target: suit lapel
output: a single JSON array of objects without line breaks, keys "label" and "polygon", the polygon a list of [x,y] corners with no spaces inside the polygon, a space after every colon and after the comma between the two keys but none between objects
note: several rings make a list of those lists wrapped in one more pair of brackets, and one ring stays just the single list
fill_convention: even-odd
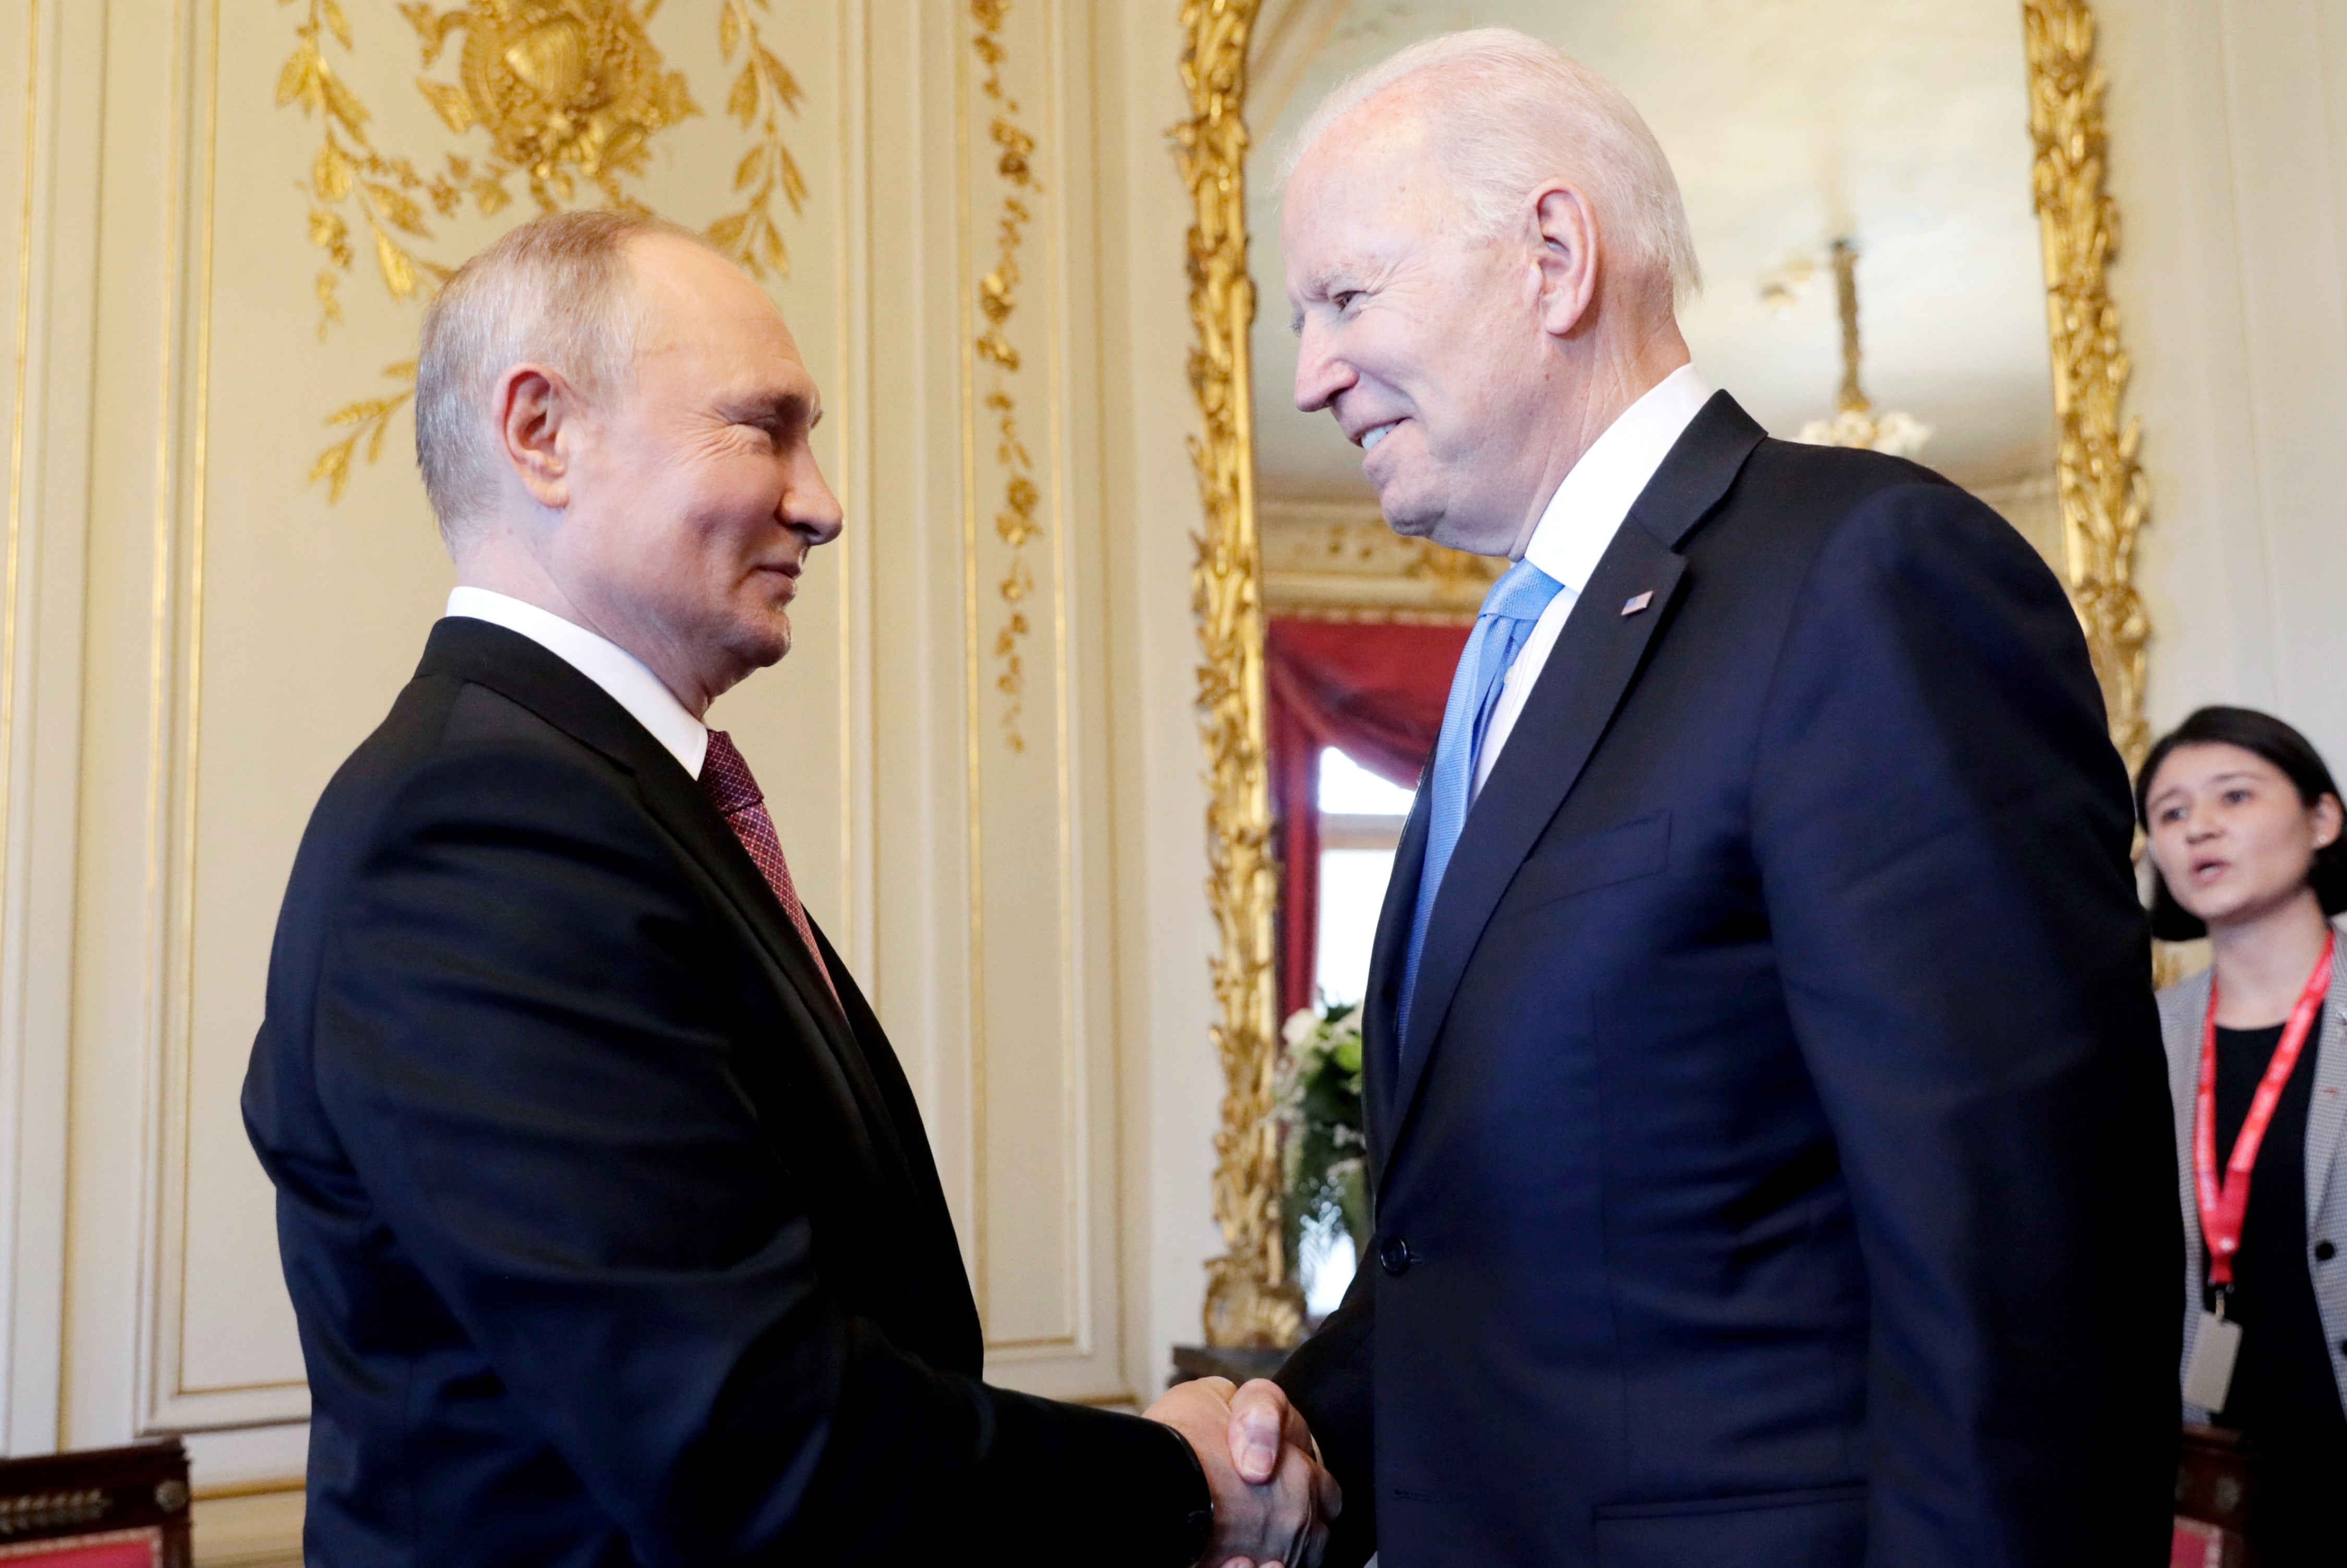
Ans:
[{"label": "suit lapel", "polygon": [[2332,977],[2321,1023],[2314,1035],[2316,1056],[2305,1151],[2305,1212],[2310,1234],[2318,1234],[2331,1193],[2332,1168],[2347,1130],[2347,951],[2334,956]]},{"label": "suit lapel", "polygon": [[1363,1005],[1363,1036],[1368,1176],[1373,1193],[1383,1168],[1399,1060],[1399,991],[1430,826],[1430,801],[1421,779],[1398,846],[1371,950],[1368,991]]},{"label": "suit lapel", "polygon": [[843,1009],[835,1004],[811,956],[754,861],[692,777],[661,748],[667,769],[652,768],[639,775],[646,804],[662,826],[714,881],[770,958],[787,979],[790,996],[808,1030],[822,1038],[867,1107],[879,1108],[882,1097]]},{"label": "suit lapel", "polygon": [[[1574,786],[1655,641],[1667,628],[1685,578],[1686,561],[1676,548],[1721,498],[1764,433],[1722,392],[1696,415],[1631,509],[1567,618],[1529,699],[1469,815],[1431,911],[1409,1019],[1400,1021],[1399,1071],[1390,1105],[1389,1158],[1399,1142],[1449,1009],[1490,917],[1528,854]],[[1398,978],[1400,955],[1387,953],[1381,926],[1379,979]],[[1651,593],[1638,612],[1623,614],[1627,602]],[[1423,830],[1409,881],[1423,859]]]},{"label": "suit lapel", "polygon": [[902,1153],[868,1063],[773,892],[738,839],[675,757],[599,685],[536,641],[499,626],[465,617],[449,617],[436,624],[417,674],[462,678],[497,691],[612,761],[634,777],[645,808],[691,862],[712,880],[787,983],[784,990],[807,1033],[821,1040],[853,1089],[883,1147],[901,1163]]}]

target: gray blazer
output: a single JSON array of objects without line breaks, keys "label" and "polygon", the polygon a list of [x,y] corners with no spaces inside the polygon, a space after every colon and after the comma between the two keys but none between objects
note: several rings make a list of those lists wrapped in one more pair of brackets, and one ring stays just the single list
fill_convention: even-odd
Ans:
[{"label": "gray blazer", "polygon": [[[2310,1233],[2303,1242],[2334,1375],[2344,1404],[2347,1398],[2347,941],[2340,943],[2327,1000],[2315,1036],[2315,1085],[2308,1120],[2305,1156],[2306,1207]],[[2185,1333],[2183,1365],[2188,1365],[2200,1321],[2204,1249],[2194,1189],[2192,1139],[2198,1065],[2212,974],[2207,969],[2160,991],[2157,998],[2169,1080],[2178,1159],[2179,1196],[2187,1241],[2183,1290]],[[2326,1263],[2314,1260],[2313,1247],[2327,1238],[2339,1249]],[[2207,1421],[2212,1412],[2187,1404],[2182,1410],[2187,1420]]]}]

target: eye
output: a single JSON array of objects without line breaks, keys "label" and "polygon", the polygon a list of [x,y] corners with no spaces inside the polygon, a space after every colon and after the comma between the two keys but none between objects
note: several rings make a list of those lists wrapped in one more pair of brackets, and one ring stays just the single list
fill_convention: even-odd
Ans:
[{"label": "eye", "polygon": [[2238,805],[2245,803],[2252,798],[2252,792],[2246,787],[2237,786],[2226,791],[2221,797],[2226,804]]},{"label": "eye", "polygon": [[2182,820],[2186,814],[2185,809],[2179,805],[2170,805],[2160,810],[2156,815],[2156,821],[2164,824],[2170,824]]},{"label": "eye", "polygon": [[1353,302],[1362,297],[1361,292],[1355,290],[1340,290],[1331,296],[1332,302],[1340,313],[1349,313],[1350,307]]}]

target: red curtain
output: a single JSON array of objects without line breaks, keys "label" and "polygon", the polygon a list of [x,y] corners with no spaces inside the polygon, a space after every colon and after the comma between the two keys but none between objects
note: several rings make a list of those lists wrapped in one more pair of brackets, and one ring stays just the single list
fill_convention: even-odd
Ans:
[{"label": "red curtain", "polygon": [[1405,788],[1414,788],[1437,738],[1449,690],[1470,627],[1347,623],[1281,619],[1270,622],[1266,651],[1270,791],[1283,866],[1280,982],[1282,1016],[1315,1002],[1319,845],[1317,801],[1320,751],[1333,745],[1367,769]]}]

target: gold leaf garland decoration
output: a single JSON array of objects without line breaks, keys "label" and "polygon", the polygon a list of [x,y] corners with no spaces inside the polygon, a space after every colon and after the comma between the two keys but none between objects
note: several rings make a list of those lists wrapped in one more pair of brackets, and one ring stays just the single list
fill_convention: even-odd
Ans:
[{"label": "gold leaf garland decoration", "polygon": [[[453,134],[486,134],[486,155],[446,154],[443,169],[426,177],[409,159],[383,153],[369,138],[370,111],[327,56],[328,40],[353,54],[354,35],[342,0],[278,0],[303,5],[293,52],[280,72],[275,100],[318,119],[322,138],[304,183],[310,241],[326,256],[316,281],[321,341],[344,318],[339,280],[355,269],[354,232],[364,229],[389,297],[405,304],[429,299],[452,271],[418,254],[410,242],[436,238],[425,208],[452,220],[467,205],[492,218],[514,202],[516,182],[547,212],[594,197],[607,209],[649,211],[623,183],[646,172],[651,139],[661,131],[701,112],[681,72],[666,70],[646,27],[663,0],[474,0],[445,9],[423,0],[402,0],[397,10],[415,32],[427,74],[461,35],[454,82],[420,75],[416,88]],[[769,0],[721,0],[717,20],[723,57],[743,59],[727,108],[756,138],[733,182],[746,205],[710,224],[705,235],[757,277],[787,273],[787,249],[773,208],[777,197],[799,212],[808,190],[781,131],[784,115],[795,115],[803,94],[795,78],[762,37],[755,14],[767,12]],[[351,433],[322,452],[309,473],[338,502],[357,462],[379,459],[392,418],[413,399],[413,363],[388,367],[393,390],[337,407],[324,423]]]},{"label": "gold leaf garland decoration", "polygon": [[2111,738],[2131,769],[2141,762],[2149,739],[2144,709],[2148,620],[2134,579],[2135,549],[2148,512],[2148,485],[2139,465],[2140,421],[2122,415],[2124,393],[2131,371],[2106,272],[2117,251],[2118,217],[2106,184],[2107,133],[2104,112],[2105,76],[2096,58],[2096,18],[2088,0],[2023,0],[2034,159],[2032,192],[2041,225],[2058,440],[2058,495],[2067,555],[2067,580],[2105,699]]},{"label": "gold leaf garland decoration", "polygon": [[305,118],[317,118],[322,137],[305,187],[310,199],[309,240],[327,259],[313,284],[321,313],[317,332],[321,342],[343,317],[337,276],[354,270],[353,218],[366,229],[385,288],[396,301],[412,301],[446,273],[418,261],[396,235],[431,238],[415,195],[426,182],[407,159],[384,156],[375,149],[365,128],[373,115],[328,61],[323,45],[329,36],[347,53],[354,48],[353,33],[340,0],[305,0],[305,15],[296,28],[296,48],[281,70],[275,95],[279,108],[299,103]]},{"label": "gold leaf garland decoration", "polygon": [[[730,63],[739,49],[744,61],[730,89],[726,112],[745,129],[756,126],[759,138],[737,166],[733,184],[736,193],[748,193],[743,210],[715,220],[705,232],[711,242],[762,280],[770,269],[778,276],[788,276],[788,251],[773,215],[773,200],[779,193],[794,214],[802,211],[808,188],[781,133],[782,114],[796,115],[803,95],[795,77],[764,43],[747,0],[722,0],[720,14],[721,55]],[[767,11],[769,0],[753,0],[760,12]]]},{"label": "gold leaf garland decoration", "polygon": [[1212,1032],[1225,1080],[1215,1147],[1214,1208],[1227,1250],[1210,1264],[1203,1327],[1211,1346],[1280,1347],[1295,1343],[1302,1327],[1301,1291],[1286,1275],[1279,1207],[1282,1167],[1276,1109],[1278,1056],[1273,926],[1278,888],[1273,858],[1266,757],[1261,547],[1254,496],[1249,333],[1254,313],[1244,201],[1245,55],[1259,0],[1184,0],[1182,72],[1192,116],[1174,129],[1178,162],[1194,208],[1187,242],[1190,312],[1195,333],[1188,371],[1204,431],[1190,442],[1205,517],[1191,581],[1201,646],[1199,713],[1208,768],[1209,902],[1221,938],[1213,970],[1218,1018]]},{"label": "gold leaf garland decoration", "polygon": [[315,461],[308,477],[308,483],[327,483],[329,504],[339,501],[347,487],[354,457],[364,441],[365,461],[372,464],[379,460],[393,417],[414,399],[416,361],[405,361],[387,367],[383,374],[404,385],[390,395],[355,401],[334,411],[325,422],[332,427],[353,427],[350,436],[327,447]]},{"label": "gold leaf garland decoration", "polygon": [[1006,747],[1014,753],[1025,750],[1020,726],[1025,682],[1021,644],[1031,629],[1023,607],[1035,585],[1023,551],[1042,530],[1036,518],[1040,500],[1032,460],[1019,432],[1016,404],[1007,378],[1020,370],[1022,357],[1007,333],[1021,280],[1018,259],[1033,212],[1026,199],[1041,193],[1033,171],[1034,138],[1017,123],[1020,106],[1008,93],[1001,76],[1008,56],[1001,37],[1011,0],[970,0],[973,51],[985,71],[979,92],[994,106],[988,134],[996,152],[995,169],[1006,188],[998,221],[996,265],[976,284],[978,308],[984,325],[973,345],[978,356],[994,367],[993,383],[982,402],[996,422],[996,463],[1005,473],[1002,504],[993,518],[997,536],[1010,550],[1010,565],[997,588],[1006,611],[992,647],[999,667],[994,684],[1008,701],[1002,719]]}]

